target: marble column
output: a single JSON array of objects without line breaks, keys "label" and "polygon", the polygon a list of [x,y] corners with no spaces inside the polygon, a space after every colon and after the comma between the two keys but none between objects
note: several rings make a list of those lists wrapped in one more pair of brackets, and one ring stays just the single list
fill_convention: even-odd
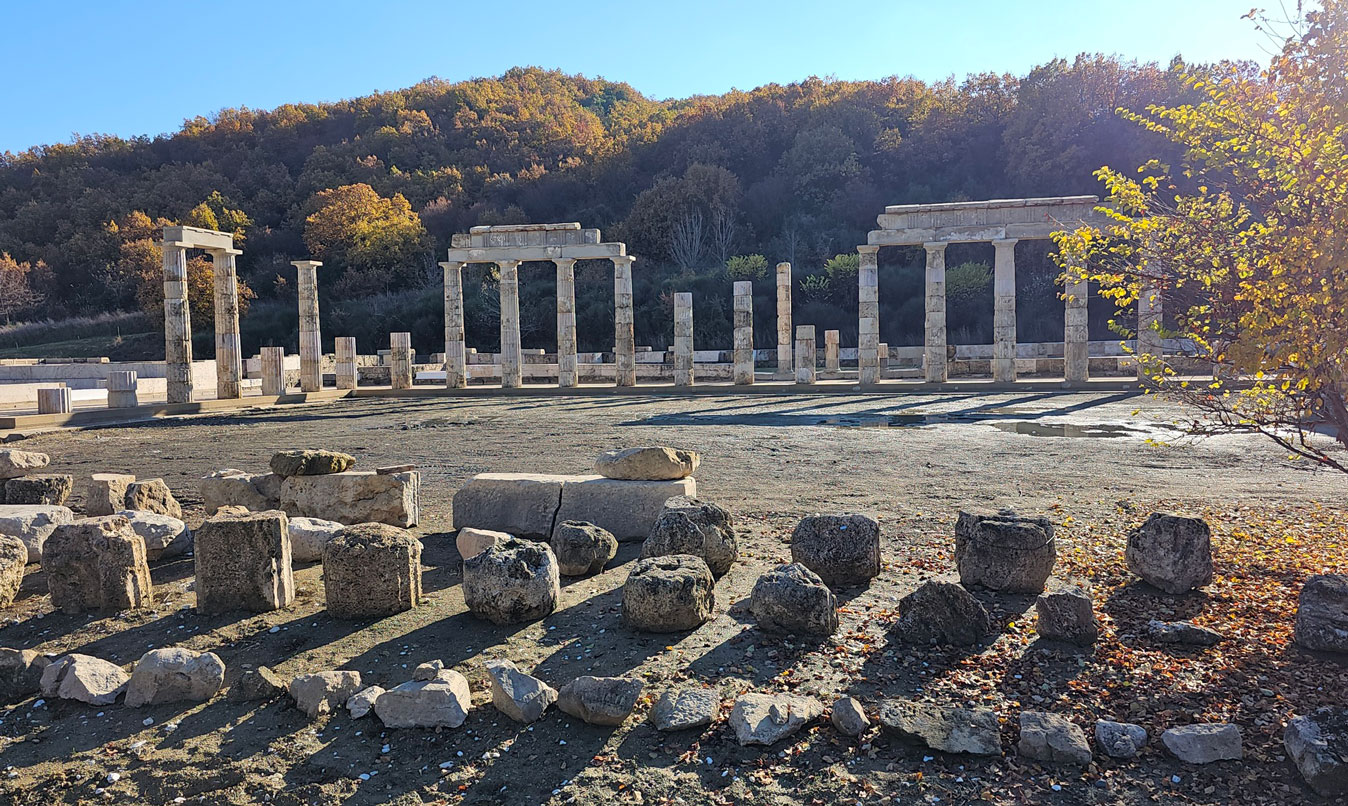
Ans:
[{"label": "marble column", "polygon": [[877,375],[879,379],[884,379],[888,377],[889,361],[889,347],[887,343],[881,342],[878,346],[878,360]]},{"label": "marble column", "polygon": [[391,387],[396,390],[413,388],[412,353],[410,332],[396,332],[390,334],[390,371]]},{"label": "marble column", "polygon": [[634,258],[629,256],[613,257],[615,298],[615,344],[614,348],[616,381],[616,385],[621,387],[636,386],[636,376],[632,268]]},{"label": "marble column", "polygon": [[811,325],[798,325],[795,332],[794,358],[795,362],[795,381],[799,384],[814,384],[817,378],[816,359],[815,326]]},{"label": "marble column", "polygon": [[825,346],[825,372],[831,376],[836,377],[840,372],[840,332],[836,330],[826,330],[824,334]]},{"label": "marble column", "polygon": [[674,379],[674,386],[689,386],[694,384],[693,337],[693,313],[691,293],[682,292],[673,294],[674,314],[673,347]]},{"label": "marble column", "polygon": [[344,390],[356,389],[358,385],[358,372],[356,362],[356,339],[352,337],[339,337],[334,340],[336,358],[335,373],[336,388]]},{"label": "marble column", "polygon": [[63,386],[58,387],[37,388],[38,414],[67,414],[73,412],[73,401],[70,388]]},{"label": "marble column", "polygon": [[861,384],[874,384],[878,377],[879,317],[878,294],[878,246],[858,246],[859,261],[858,276],[858,310],[859,320],[858,353],[859,380]]},{"label": "marble column", "polygon": [[193,403],[192,352],[191,326],[186,277],[186,254],[187,244],[165,241],[163,247],[167,403]]},{"label": "marble column", "polygon": [[516,388],[522,386],[522,354],[519,315],[518,260],[501,260],[497,262],[500,273],[499,285],[500,297],[500,359],[502,388]]},{"label": "marble column", "polygon": [[466,386],[466,358],[464,324],[464,311],[462,287],[462,268],[464,264],[457,262],[442,262],[443,278],[446,388],[461,388]]},{"label": "marble column", "polygon": [[575,259],[565,258],[558,258],[553,260],[556,270],[558,386],[563,387],[575,387],[578,382],[576,318],[575,309],[575,284],[574,269]]},{"label": "marble column", "polygon": [[755,368],[753,334],[753,286],[751,281],[736,281],[733,286],[733,382],[737,385],[752,385],[755,380]]},{"label": "marble column", "polygon": [[1138,322],[1136,356],[1138,360],[1137,374],[1140,379],[1147,377],[1145,362],[1159,360],[1163,354],[1163,338],[1160,330],[1163,311],[1160,290],[1153,281],[1144,280],[1137,299]]},{"label": "marble column", "polygon": [[136,371],[113,371],[108,374],[106,385],[108,392],[107,404],[109,408],[129,408],[138,406],[138,376]]},{"label": "marble column", "polygon": [[217,399],[233,399],[241,397],[242,361],[240,342],[239,310],[237,272],[235,259],[240,250],[210,250],[214,279],[215,334],[215,351],[217,382]]},{"label": "marble column", "polygon": [[261,347],[260,353],[261,365],[261,380],[262,396],[279,396],[285,394],[284,371],[284,347],[274,346]]},{"label": "marble column", "polygon": [[1084,279],[1077,279],[1075,270],[1068,266],[1065,294],[1064,371],[1064,380],[1069,383],[1082,383],[1089,379],[1089,343],[1088,314],[1089,282]]},{"label": "marble column", "polygon": [[323,264],[318,261],[301,260],[292,262],[298,272],[300,384],[302,392],[316,392],[322,389],[321,361],[322,357],[317,278],[317,268]]},{"label": "marble column", "polygon": [[1016,283],[1014,249],[1017,239],[994,240],[994,322],[993,326],[994,346],[992,369],[993,381],[1013,383],[1016,379],[1017,326],[1016,321]]},{"label": "marble column", "polygon": [[776,268],[777,318],[777,367],[776,378],[791,378],[793,372],[792,345],[793,334],[792,327],[792,286],[791,263],[781,261]]},{"label": "marble column", "polygon": [[947,381],[946,275],[945,259],[946,242],[929,242],[923,245],[926,251],[925,294],[925,343],[924,360],[925,380],[929,383],[943,383]]}]

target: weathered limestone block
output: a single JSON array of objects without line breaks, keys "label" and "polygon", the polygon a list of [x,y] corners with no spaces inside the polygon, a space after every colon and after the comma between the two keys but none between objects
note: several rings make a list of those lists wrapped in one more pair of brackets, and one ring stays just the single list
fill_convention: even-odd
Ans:
[{"label": "weathered limestone block", "polygon": [[878,521],[860,514],[808,515],[798,523],[791,538],[792,561],[802,564],[814,572],[828,585],[833,588],[868,584],[880,571],[880,533]]},{"label": "weathered limestone block", "polygon": [[152,479],[144,481],[136,481],[129,484],[124,501],[126,509],[146,511],[181,519],[182,515],[181,507],[172,494],[168,487],[162,479]]},{"label": "weathered limestone block", "polygon": [[568,477],[562,488],[561,501],[554,523],[572,520],[591,523],[611,533],[620,541],[644,540],[649,536],[667,501],[677,497],[692,497],[696,495],[696,481],[691,477],[674,480],[621,480],[592,476]]},{"label": "weathered limestone block", "polygon": [[1086,766],[1092,762],[1092,753],[1085,733],[1078,725],[1064,717],[1046,712],[1024,711],[1020,715],[1020,731],[1017,752],[1020,756],[1052,764],[1071,764]]},{"label": "weathered limestone block", "polygon": [[991,619],[986,609],[964,587],[951,582],[930,580],[903,598],[898,603],[899,617],[895,627],[895,636],[906,642],[968,645],[982,641],[992,629]]},{"label": "weathered limestone block", "polygon": [[280,508],[280,489],[282,478],[273,473],[255,474],[233,469],[226,469],[209,474],[198,483],[203,505],[208,515],[215,514],[220,508],[228,506],[239,506],[251,511],[266,511]]},{"label": "weathered limestone block", "polygon": [[245,670],[227,692],[226,699],[235,702],[265,701],[273,699],[287,692],[287,683],[267,666],[259,666],[255,669]]},{"label": "weathered limestone block", "polygon": [[0,534],[0,610],[12,604],[21,586],[27,562],[28,552],[27,546],[18,538]]},{"label": "weathered limestone block", "polygon": [[490,547],[507,540],[514,539],[512,535],[502,532],[466,527],[459,530],[456,536],[456,546],[462,561],[473,557]]},{"label": "weathered limestone block", "polygon": [[130,707],[185,701],[204,702],[212,698],[223,685],[225,666],[222,660],[213,652],[198,652],[180,647],[152,649],[143,655],[135,666],[127,685],[125,704]]},{"label": "weathered limestone block", "polygon": [[1203,520],[1160,513],[1152,513],[1144,524],[1128,534],[1125,555],[1125,560],[1129,570],[1153,586],[1167,593],[1179,595],[1211,583],[1213,571],[1209,526]]},{"label": "weathered limestone block", "polygon": [[316,518],[292,517],[287,520],[292,549],[292,562],[322,562],[324,547],[345,528],[342,523]]},{"label": "weathered limestone block", "polygon": [[344,706],[348,699],[363,688],[359,671],[326,671],[310,674],[299,675],[293,678],[288,686],[288,692],[295,702],[297,709],[306,714],[311,719]]},{"label": "weathered limestone block", "polygon": [[19,478],[49,465],[50,459],[47,454],[13,449],[0,449],[0,480]]},{"label": "weathered limestone block", "polygon": [[282,511],[268,511],[259,513],[235,514],[220,513],[206,521],[196,532],[194,557],[196,578],[197,611],[207,614],[238,609],[259,612],[281,609],[291,604],[295,595],[287,517]]},{"label": "weathered limestone block", "polygon": [[28,551],[28,563],[35,563],[41,561],[44,544],[47,539],[57,527],[74,521],[74,513],[68,508],[63,506],[41,505],[0,505],[0,534],[18,538],[24,543]]},{"label": "weathered limestone block", "polygon": [[474,476],[453,495],[452,503],[454,528],[461,529],[468,527],[503,532],[522,537],[549,538],[560,505],[563,483],[570,477],[544,474],[520,473],[485,473]]},{"label": "weathered limestone block", "polygon": [[633,567],[623,587],[623,620],[635,629],[650,632],[675,632],[695,629],[711,617],[715,605],[714,580],[710,570],[701,558],[689,555],[670,555],[639,560]]},{"label": "weathered limestone block", "polygon": [[1096,641],[1099,633],[1098,624],[1093,607],[1093,595],[1088,587],[1078,584],[1052,589],[1040,595],[1036,600],[1037,622],[1037,632],[1042,638],[1067,642],[1087,647]]},{"label": "weathered limestone block", "polygon": [[823,704],[814,698],[782,694],[749,693],[738,697],[734,702],[729,721],[741,746],[756,745],[768,746],[797,732],[812,720],[820,716],[824,710]]},{"label": "weathered limestone block", "polygon": [[715,504],[688,497],[677,497],[667,500],[648,537],[642,545],[642,558],[687,554],[702,558],[716,577],[724,575],[739,556],[731,513]]},{"label": "weathered limestone block", "polygon": [[522,672],[509,660],[500,659],[488,661],[485,666],[491,680],[492,701],[495,708],[517,722],[530,723],[540,719],[546,710],[557,700],[558,691],[541,680]]},{"label": "weathered limestone block", "polygon": [[87,610],[124,610],[151,606],[152,590],[144,542],[135,532],[126,518],[114,515],[80,520],[57,527],[45,543],[42,561],[54,607],[68,614],[77,614]]},{"label": "weathered limestone block", "polygon": [[355,464],[355,458],[345,453],[319,449],[280,451],[271,458],[270,467],[272,472],[284,478],[295,476],[322,475],[344,472]]},{"label": "weathered limestone block", "polygon": [[853,737],[860,736],[870,727],[870,722],[859,700],[849,696],[838,698],[831,708],[830,719],[835,728],[844,735]]},{"label": "weathered limestone block", "polygon": [[73,489],[74,483],[72,476],[61,474],[36,474],[1,482],[3,486],[5,503],[11,505],[65,505]]},{"label": "weathered limestone block", "polygon": [[1348,574],[1324,574],[1309,577],[1304,584],[1299,596],[1295,624],[1294,639],[1297,644],[1309,650],[1336,652],[1348,652]]},{"label": "weathered limestone block", "polygon": [[1052,523],[1046,518],[1020,517],[1010,510],[995,514],[959,513],[955,529],[956,544],[955,557],[961,583],[969,587],[979,586],[1011,593],[1040,593],[1052,572],[1056,557],[1056,545]]},{"label": "weathered limestone block", "polygon": [[642,679],[629,677],[606,677],[580,676],[566,684],[559,692],[557,703],[559,709],[592,725],[615,726],[622,724],[634,709],[645,684]]},{"label": "weathered limestone block", "polygon": [[539,619],[553,612],[560,594],[560,584],[557,560],[547,545],[511,539],[488,548],[477,555],[464,561],[462,586],[467,607],[475,615],[498,624],[510,624]]},{"label": "weathered limestone block", "polygon": [[1348,794],[1348,709],[1340,707],[1322,707],[1308,715],[1296,716],[1290,720],[1283,737],[1285,749],[1305,781],[1318,794],[1331,798]]},{"label": "weathered limestone block", "polygon": [[998,713],[990,709],[972,709],[944,706],[901,699],[892,699],[884,702],[878,712],[878,720],[885,732],[942,752],[981,755],[1000,755],[1002,750]]},{"label": "weathered limestone block", "polygon": [[1179,759],[1189,763],[1204,764],[1222,760],[1240,760],[1243,756],[1241,731],[1237,725],[1228,723],[1202,723],[1167,729],[1162,733],[1161,740],[1167,749]]},{"label": "weathered limestone block", "polygon": [[281,506],[288,514],[318,518],[349,524],[378,522],[404,528],[415,526],[419,520],[419,499],[420,475],[418,471],[384,474],[371,471],[348,471],[323,475],[294,476],[284,479],[281,485]]},{"label": "weathered limestone block", "polygon": [[39,692],[43,672],[51,662],[46,657],[32,650],[22,650],[7,648],[0,648],[0,705],[11,705]]},{"label": "weathered limestone block", "polygon": [[471,707],[471,692],[467,679],[455,670],[443,669],[432,679],[406,682],[384,692],[375,702],[375,712],[386,728],[456,728],[463,724]]},{"label": "weathered limestone block", "polygon": [[1101,719],[1097,719],[1095,733],[1096,742],[1102,751],[1113,758],[1134,758],[1147,743],[1147,731],[1142,726],[1130,723],[1122,723]]},{"label": "weathered limestone block", "polygon": [[129,677],[120,667],[107,661],[84,654],[72,653],[56,659],[45,668],[40,679],[40,693],[47,698],[71,699],[94,705],[110,705],[125,691]]},{"label": "weathered limestone block", "polygon": [[346,708],[352,719],[361,719],[368,715],[373,709],[379,697],[387,691],[382,686],[369,686],[351,696],[346,703]]},{"label": "weathered limestone block", "polygon": [[1181,621],[1167,622],[1152,618],[1147,625],[1147,635],[1159,643],[1195,646],[1213,646],[1222,641],[1223,637],[1219,632],[1196,625],[1189,621]]},{"label": "weathered limestone block", "polygon": [[711,689],[697,688],[688,688],[680,690],[668,690],[663,692],[650,711],[648,719],[657,730],[667,732],[704,727],[711,724],[719,716],[721,704],[717,692]]},{"label": "weathered limestone block", "polygon": [[323,548],[323,578],[328,612],[338,618],[362,618],[386,616],[416,608],[421,596],[421,542],[406,531],[386,524],[368,523],[345,528]]},{"label": "weathered limestone block", "polygon": [[110,515],[124,509],[127,487],[136,480],[135,475],[116,473],[93,473],[86,488],[84,510],[87,516],[99,516]]},{"label": "weathered limestone block", "polygon": [[752,590],[750,608],[759,627],[768,631],[816,635],[831,635],[838,629],[837,597],[818,575],[799,562],[779,566],[760,577]]},{"label": "weathered limestone block", "polygon": [[144,540],[147,560],[154,561],[163,558],[170,558],[183,555],[192,547],[193,539],[192,533],[184,521],[170,516],[135,510],[119,510],[115,514],[127,519],[133,530]]},{"label": "weathered limestone block", "polygon": [[700,455],[693,451],[660,446],[650,446],[608,451],[600,455],[595,464],[595,473],[607,478],[622,480],[673,480],[685,478],[692,475],[700,464]]},{"label": "weathered limestone block", "polygon": [[553,533],[550,544],[559,564],[559,572],[565,576],[584,576],[602,571],[606,563],[613,559],[617,552],[618,541],[611,533],[593,524],[579,521],[565,521],[558,524]]}]

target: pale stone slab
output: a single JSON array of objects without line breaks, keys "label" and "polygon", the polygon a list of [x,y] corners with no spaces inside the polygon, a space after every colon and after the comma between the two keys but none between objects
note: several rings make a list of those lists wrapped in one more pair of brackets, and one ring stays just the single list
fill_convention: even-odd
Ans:
[{"label": "pale stone slab", "polygon": [[576,476],[567,478],[561,492],[561,504],[554,521],[558,523],[569,520],[589,522],[610,532],[621,542],[644,540],[648,536],[668,500],[675,497],[697,497],[696,479],[690,476],[682,479],[641,481],[608,479],[601,476]]},{"label": "pale stone slab", "polygon": [[47,454],[13,449],[0,450],[0,480],[6,480],[20,477],[50,465],[50,459]]},{"label": "pale stone slab", "polygon": [[474,528],[502,532],[522,537],[549,538],[561,501],[563,482],[575,477],[557,475],[525,473],[484,473],[476,475],[457,491],[452,500],[454,529]]},{"label": "pale stone slab", "polygon": [[28,562],[35,563],[41,560],[45,541],[59,525],[72,523],[74,519],[73,511],[65,506],[45,505],[0,505],[0,534],[15,537],[23,541],[28,551]]},{"label": "pale stone slab", "polygon": [[419,519],[419,471],[390,474],[380,474],[374,471],[348,471],[316,476],[293,476],[282,481],[280,497],[282,508],[289,514],[323,519],[348,524],[377,522],[405,528],[415,526]]},{"label": "pale stone slab", "polygon": [[86,488],[84,512],[89,516],[100,516],[113,514],[123,509],[127,487],[137,479],[134,475],[117,473],[93,473]]}]

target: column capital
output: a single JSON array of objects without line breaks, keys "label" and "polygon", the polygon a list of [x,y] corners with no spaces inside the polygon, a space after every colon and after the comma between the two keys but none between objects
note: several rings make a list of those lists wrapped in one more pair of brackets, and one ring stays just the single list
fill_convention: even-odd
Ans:
[{"label": "column capital", "polygon": [[630,267],[635,261],[635,257],[623,255],[624,256],[614,256],[610,258],[614,265],[626,265]]},{"label": "column capital", "polygon": [[500,259],[495,261],[494,261],[499,268],[505,268],[508,266],[516,269],[522,261],[517,259]]},{"label": "column capital", "polygon": [[1009,248],[1013,247],[1018,243],[1019,239],[1001,239],[993,240],[992,243],[995,248]]},{"label": "column capital", "polygon": [[228,256],[237,256],[242,254],[241,250],[231,248],[229,249],[222,249],[208,249],[204,250],[214,258]]},{"label": "column capital", "polygon": [[859,245],[857,249],[858,254],[877,254],[880,246],[866,244],[868,245]]},{"label": "column capital", "polygon": [[575,258],[571,258],[562,257],[558,258],[553,258],[552,261],[555,265],[573,265],[578,260]]},{"label": "column capital", "polygon": [[789,272],[791,269],[791,263],[783,261],[784,262],[779,262],[776,266],[777,271],[782,272]]},{"label": "column capital", "polygon": [[944,252],[948,246],[948,242],[925,242],[923,245],[925,249],[929,252],[939,251]]},{"label": "column capital", "polygon": [[290,263],[298,269],[309,268],[315,269],[323,265],[321,261],[309,260],[295,260]]},{"label": "column capital", "polygon": [[455,261],[444,261],[437,264],[443,269],[461,269],[466,263]]}]

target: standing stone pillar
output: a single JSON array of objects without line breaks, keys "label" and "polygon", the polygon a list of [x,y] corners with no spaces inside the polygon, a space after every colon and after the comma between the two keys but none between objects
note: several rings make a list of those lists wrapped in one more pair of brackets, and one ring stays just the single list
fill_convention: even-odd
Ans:
[{"label": "standing stone pillar", "polygon": [[889,359],[889,348],[887,343],[880,342],[878,346],[878,357],[877,378],[884,379],[888,377]]},{"label": "standing stone pillar", "polygon": [[71,390],[66,386],[37,388],[38,414],[60,414],[73,413],[73,403]]},{"label": "standing stone pillar", "polygon": [[994,264],[994,349],[992,367],[993,381],[1013,383],[1016,379],[1016,352],[1017,348],[1016,319],[1016,284],[1014,254],[1017,239],[993,240],[995,253]]},{"label": "standing stone pillar", "polygon": [[858,354],[859,382],[863,384],[874,384],[878,377],[879,319],[878,292],[878,246],[858,246],[859,259],[858,278],[858,309],[859,321]]},{"label": "standing stone pillar", "polygon": [[129,408],[138,406],[138,376],[136,371],[112,371],[107,376],[108,408]]},{"label": "standing stone pillar", "polygon": [[814,384],[817,378],[816,363],[815,327],[811,325],[801,325],[796,327],[794,356],[795,362],[795,381],[799,384]]},{"label": "standing stone pillar", "polygon": [[352,337],[338,337],[334,341],[336,359],[335,372],[335,384],[337,389],[346,390],[356,389],[358,385],[358,372],[356,362],[356,339]]},{"label": "standing stone pillar", "polygon": [[210,251],[213,266],[215,315],[215,351],[217,382],[217,399],[233,399],[241,397],[242,362],[240,336],[237,272],[235,258],[241,251],[224,249]]},{"label": "standing stone pillar", "polygon": [[929,383],[944,383],[948,380],[947,361],[946,293],[946,278],[945,255],[947,244],[943,242],[929,242],[924,245],[926,253],[925,298],[925,347],[924,358],[925,380]]},{"label": "standing stone pillar", "polygon": [[1089,379],[1089,345],[1088,312],[1089,284],[1086,279],[1077,279],[1074,269],[1068,266],[1065,294],[1064,371],[1064,380],[1069,383],[1082,383]]},{"label": "standing stone pillar", "polygon": [[1160,290],[1154,282],[1144,279],[1137,302],[1138,324],[1136,355],[1138,360],[1137,373],[1139,380],[1147,376],[1144,360],[1155,360],[1161,358],[1163,351],[1163,339],[1160,329],[1163,311]]},{"label": "standing stone pillar", "polygon": [[499,288],[500,292],[500,350],[501,382],[502,388],[516,388],[522,386],[522,354],[519,315],[518,269],[520,260],[502,260],[497,262],[500,272]]},{"label": "standing stone pillar", "polygon": [[322,262],[309,260],[292,261],[298,273],[299,326],[300,384],[302,392],[316,392],[322,390],[321,357],[321,339],[316,271]]},{"label": "standing stone pillar", "polygon": [[752,385],[755,380],[755,368],[753,334],[753,287],[751,281],[736,281],[733,286],[733,382],[737,385]]},{"label": "standing stone pillar", "polygon": [[792,287],[791,266],[790,262],[780,262],[776,268],[777,314],[777,378],[791,378],[793,368],[792,349]]},{"label": "standing stone pillar", "polygon": [[674,386],[691,386],[694,382],[692,293],[674,293],[674,341],[673,346],[674,358]]},{"label": "standing stone pillar", "polygon": [[464,312],[462,286],[462,263],[454,262],[442,262],[443,278],[445,340],[445,367],[447,388],[461,388],[466,386],[466,356],[464,326]]},{"label": "standing stone pillar", "polygon": [[632,268],[633,258],[629,256],[612,258],[614,269],[615,307],[615,345],[614,349],[617,386],[636,386],[636,378]]},{"label": "standing stone pillar", "polygon": [[840,335],[838,330],[826,330],[824,334],[825,344],[825,372],[835,377],[840,373]]},{"label": "standing stone pillar", "polygon": [[167,403],[189,403],[193,401],[192,356],[190,313],[186,277],[186,245],[165,240],[163,246]]},{"label": "standing stone pillar", "polygon": [[390,371],[391,385],[393,389],[409,389],[413,387],[412,354],[410,332],[396,332],[390,334]]},{"label": "standing stone pillar", "polygon": [[565,258],[558,258],[553,261],[556,267],[558,387],[575,387],[578,381],[574,267],[575,259]]},{"label": "standing stone pillar", "polygon": [[284,347],[274,346],[262,347],[260,351],[261,365],[261,379],[262,395],[267,396],[279,396],[285,394],[284,371]]}]

